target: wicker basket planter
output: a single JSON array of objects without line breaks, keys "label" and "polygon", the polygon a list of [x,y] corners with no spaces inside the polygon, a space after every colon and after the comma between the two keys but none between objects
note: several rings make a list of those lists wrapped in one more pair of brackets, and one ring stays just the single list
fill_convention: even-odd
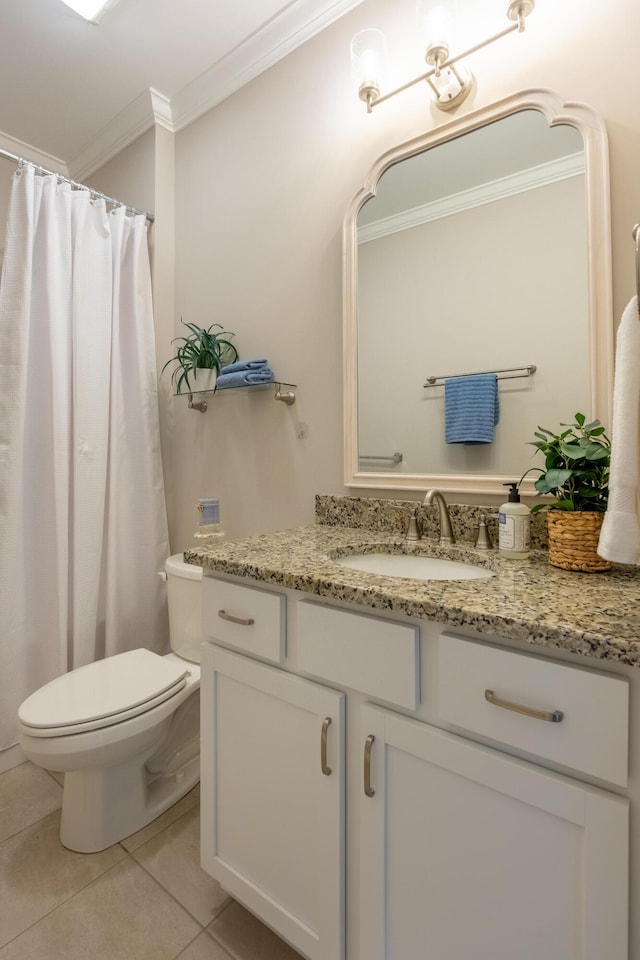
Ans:
[{"label": "wicker basket planter", "polygon": [[611,568],[610,562],[598,556],[597,549],[600,532],[604,516],[603,512],[587,511],[574,512],[554,509],[548,511],[549,563],[563,569],[584,572],[600,572]]}]

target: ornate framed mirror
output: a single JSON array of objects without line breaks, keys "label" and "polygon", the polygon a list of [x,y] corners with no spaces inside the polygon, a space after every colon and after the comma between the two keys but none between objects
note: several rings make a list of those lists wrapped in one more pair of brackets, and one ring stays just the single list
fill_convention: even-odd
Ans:
[{"label": "ornate framed mirror", "polygon": [[[549,90],[529,90],[455,120],[385,153],[376,161],[348,209],[344,223],[344,457],[346,486],[396,490],[438,487],[444,491],[503,494],[502,484],[519,478],[535,461],[529,443],[538,425],[554,428],[580,411],[609,425],[613,366],[609,186],[607,138],[602,118],[582,103],[565,103]],[[484,371],[498,373],[499,415],[493,443],[474,445],[445,443],[444,379]],[[523,482],[523,493],[533,492],[533,480]]]}]

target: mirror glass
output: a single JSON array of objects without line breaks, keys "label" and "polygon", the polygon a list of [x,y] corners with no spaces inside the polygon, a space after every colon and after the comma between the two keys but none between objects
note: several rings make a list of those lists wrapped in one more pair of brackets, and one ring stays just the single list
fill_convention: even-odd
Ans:
[{"label": "mirror glass", "polygon": [[[500,492],[504,479],[518,479],[533,462],[534,449],[526,447],[538,425],[554,428],[578,411],[606,420],[610,350],[601,327],[611,324],[610,312],[594,294],[594,268],[609,284],[606,245],[597,244],[606,263],[594,264],[593,231],[608,222],[608,209],[594,213],[594,198],[603,194],[607,159],[596,148],[606,146],[578,121],[550,122],[548,102],[543,109],[526,104],[473,123],[454,123],[451,134],[382,157],[346,220],[345,381],[348,414],[345,423],[346,483],[353,486],[439,486],[443,489]],[[491,444],[446,443],[445,435],[445,378],[485,372],[497,372],[499,416]]]}]

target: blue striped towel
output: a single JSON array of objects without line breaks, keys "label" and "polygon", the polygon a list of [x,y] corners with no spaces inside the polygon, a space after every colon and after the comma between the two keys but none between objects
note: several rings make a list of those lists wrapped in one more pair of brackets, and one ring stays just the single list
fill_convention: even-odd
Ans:
[{"label": "blue striped towel", "polygon": [[223,366],[220,371],[220,376],[225,375],[251,371],[258,371],[268,367],[268,363],[267,359],[256,359],[258,360],[238,361]]},{"label": "blue striped towel", "polygon": [[226,372],[227,368],[222,368],[223,372],[216,378],[216,389],[220,390],[228,388],[244,386],[256,384],[273,382],[275,378],[273,371],[267,366],[257,369],[239,370],[229,373]]},{"label": "blue striped towel", "polygon": [[480,374],[445,379],[445,438],[447,443],[480,444],[491,444],[494,439],[494,429],[499,419],[499,400],[496,374]]}]

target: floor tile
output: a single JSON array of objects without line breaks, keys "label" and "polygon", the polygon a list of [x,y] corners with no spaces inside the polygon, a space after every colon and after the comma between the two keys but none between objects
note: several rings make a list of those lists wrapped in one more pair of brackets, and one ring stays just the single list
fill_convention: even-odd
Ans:
[{"label": "floor tile", "polygon": [[4,772],[0,777],[0,842],[42,819],[61,806],[62,798],[62,789],[46,771],[28,762]]},{"label": "floor tile", "polygon": [[123,847],[130,852],[136,849],[161,832],[169,825],[177,820],[187,812],[199,805],[200,795],[200,785],[198,784],[167,811],[145,827],[121,841]]},{"label": "floor tile", "polygon": [[184,951],[180,953],[176,960],[233,960],[230,954],[225,950],[204,931],[200,936],[195,939]]},{"label": "floor tile", "polygon": [[[207,927],[207,931],[226,949],[230,952],[234,960],[301,960],[301,956],[237,902],[233,902],[212,924]],[[0,951],[0,960],[4,959]]]},{"label": "floor tile", "polygon": [[59,840],[60,811],[55,812],[0,844],[0,888],[2,892],[2,908],[0,912],[0,946],[8,942],[109,869],[127,855],[118,844],[101,853],[88,855],[73,853],[62,846]]},{"label": "floor tile", "polygon": [[48,960],[168,960],[173,960],[198,934],[200,927],[139,865],[127,857],[73,897],[1,949],[0,960],[34,960],[39,957]]},{"label": "floor tile", "polygon": [[217,882],[200,868],[199,807],[195,807],[161,833],[133,852],[132,856],[204,926],[209,924],[231,900]]},{"label": "floor tile", "polygon": [[9,770],[25,762],[26,759],[19,745],[19,743],[1,750],[0,751],[0,775]]}]

